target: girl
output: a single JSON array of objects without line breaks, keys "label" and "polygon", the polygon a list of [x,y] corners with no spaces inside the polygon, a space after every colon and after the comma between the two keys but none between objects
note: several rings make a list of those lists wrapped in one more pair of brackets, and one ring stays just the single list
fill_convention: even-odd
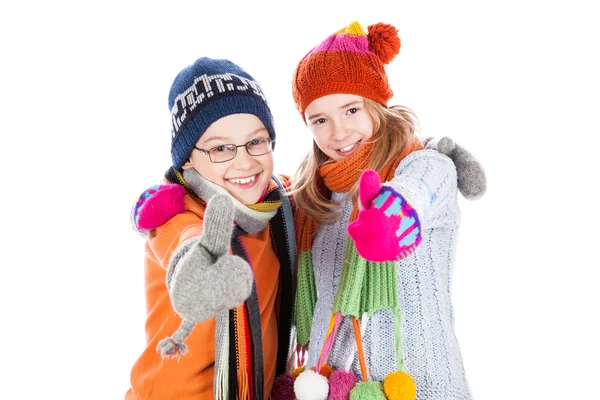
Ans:
[{"label": "girl", "polygon": [[395,27],[381,23],[369,26],[368,35],[356,21],[318,44],[300,62],[293,77],[293,96],[298,110],[314,136],[313,152],[302,163],[295,182],[296,217],[295,222],[299,254],[296,320],[300,357],[307,350],[305,369],[294,382],[295,395],[299,400],[357,398],[422,399],[471,399],[470,393],[454,328],[451,295],[452,271],[460,217],[457,201],[457,172],[452,160],[439,152],[424,150],[421,142],[415,135],[415,120],[408,108],[387,108],[392,93],[384,68],[399,52],[400,40]]}]

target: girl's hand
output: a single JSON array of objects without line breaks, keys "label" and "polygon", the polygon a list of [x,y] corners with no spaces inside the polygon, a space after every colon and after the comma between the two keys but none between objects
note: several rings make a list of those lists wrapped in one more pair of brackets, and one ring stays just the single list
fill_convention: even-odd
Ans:
[{"label": "girl's hand", "polygon": [[382,186],[378,172],[371,170],[367,170],[361,175],[359,187],[359,199],[361,207],[357,220],[348,225],[348,233],[354,241],[358,253],[365,259],[375,262],[381,262],[399,260],[408,256],[421,241],[421,230],[420,221],[416,212],[402,195],[389,186]]},{"label": "girl's hand", "polygon": [[487,187],[486,175],[482,165],[477,158],[462,146],[456,143],[450,137],[446,136],[440,139],[430,138],[424,138],[424,144],[426,149],[432,149],[448,156],[455,164],[457,172],[458,184],[458,188],[461,194],[468,200],[476,200],[480,198],[485,194]]},{"label": "girl's hand", "polygon": [[132,212],[131,220],[134,230],[141,234],[145,234],[154,229],[164,224],[176,215],[184,212],[184,198],[186,191],[183,186],[177,184],[154,185],[143,192],[134,206]]}]

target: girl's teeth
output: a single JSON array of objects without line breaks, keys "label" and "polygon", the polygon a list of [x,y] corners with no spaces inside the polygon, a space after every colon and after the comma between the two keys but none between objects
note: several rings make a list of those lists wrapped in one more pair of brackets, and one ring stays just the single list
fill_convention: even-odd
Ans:
[{"label": "girl's teeth", "polygon": [[350,145],[339,150],[342,152],[346,152],[352,149],[356,144],[357,143]]},{"label": "girl's teeth", "polygon": [[256,176],[251,176],[251,177],[239,179],[230,179],[233,183],[240,184],[246,184],[251,182],[254,181],[254,180]]}]

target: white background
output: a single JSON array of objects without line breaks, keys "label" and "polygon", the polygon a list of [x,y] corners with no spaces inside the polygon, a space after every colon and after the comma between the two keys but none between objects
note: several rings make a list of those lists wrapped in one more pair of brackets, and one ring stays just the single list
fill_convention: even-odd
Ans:
[{"label": "white background", "polygon": [[273,109],[277,133],[276,171],[291,175],[310,144],[311,136],[294,109],[290,82],[295,65],[305,53],[330,34],[356,19],[365,26],[382,21],[399,27],[402,44],[400,55],[387,67],[395,95],[391,103],[410,106],[420,118],[422,136],[450,136],[473,152],[486,167],[489,190],[480,201],[459,200],[463,215],[455,272],[453,295],[457,333],[472,391],[476,399],[600,399],[597,381],[600,372],[599,285],[598,149],[600,92],[598,12],[584,1],[461,1],[443,2],[413,1],[275,2],[270,7],[248,2],[120,2],[3,2],[0,8],[0,160],[4,181],[1,189],[1,306],[0,399],[121,399],[127,389],[130,370],[144,344],[143,240],[129,226],[129,211],[140,192],[159,181],[170,162],[170,131],[167,97],[170,84],[179,70],[201,56],[230,58],[260,81]]}]

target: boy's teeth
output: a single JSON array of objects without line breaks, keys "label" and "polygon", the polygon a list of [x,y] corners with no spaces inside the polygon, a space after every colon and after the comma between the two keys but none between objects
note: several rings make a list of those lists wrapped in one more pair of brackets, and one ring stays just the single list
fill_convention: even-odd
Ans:
[{"label": "boy's teeth", "polygon": [[233,183],[240,184],[246,184],[252,182],[255,178],[256,177],[255,175],[247,178],[235,179],[230,179]]}]

